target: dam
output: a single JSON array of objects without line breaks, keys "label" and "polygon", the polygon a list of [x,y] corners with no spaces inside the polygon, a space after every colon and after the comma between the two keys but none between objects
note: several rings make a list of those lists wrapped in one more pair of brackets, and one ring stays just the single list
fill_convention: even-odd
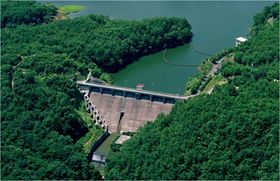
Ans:
[{"label": "dam", "polygon": [[182,96],[171,94],[142,90],[109,85],[100,82],[92,81],[87,79],[86,81],[77,81],[77,84],[80,88],[85,94],[84,97],[86,101],[86,105],[88,112],[90,112],[95,123],[106,129],[111,133],[136,132],[138,128],[144,126],[147,122],[155,120],[159,114],[168,114],[173,106],[177,100],[185,100],[189,98],[189,97]]}]

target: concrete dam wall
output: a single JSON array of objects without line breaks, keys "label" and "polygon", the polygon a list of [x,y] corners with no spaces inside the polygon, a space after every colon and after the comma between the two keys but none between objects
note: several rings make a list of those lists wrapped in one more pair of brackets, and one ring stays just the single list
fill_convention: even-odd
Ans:
[{"label": "concrete dam wall", "polygon": [[146,122],[150,121],[154,121],[157,116],[162,113],[164,114],[168,114],[172,108],[173,104],[158,102],[152,102],[148,100],[138,100],[134,98],[120,96],[107,94],[101,94],[97,92],[89,92],[89,98],[96,107],[96,108],[102,116],[108,127],[109,132],[114,133],[126,132],[127,131],[132,132],[136,132],[139,127],[143,126]]}]

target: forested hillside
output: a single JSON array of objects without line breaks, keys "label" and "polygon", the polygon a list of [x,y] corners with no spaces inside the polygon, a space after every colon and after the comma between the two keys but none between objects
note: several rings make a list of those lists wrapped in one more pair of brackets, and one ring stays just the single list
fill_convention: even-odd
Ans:
[{"label": "forested hillside", "polygon": [[2,1],[1,2],[1,26],[2,28],[7,27],[13,27],[20,24],[38,24],[48,22],[52,20],[57,13],[57,9],[55,6],[51,5],[45,5],[37,3],[34,1],[24,1],[8,0],[4,0]]},{"label": "forested hillside", "polygon": [[13,29],[2,29],[2,36],[4,49],[2,53],[19,54],[23,56],[40,53],[66,54],[71,58],[83,63],[90,64],[95,63],[103,69],[109,72],[117,71],[136,59],[140,56],[160,50],[166,47],[171,47],[188,42],[192,38],[191,27],[185,19],[177,18],[157,18],[145,19],[141,21],[133,21],[111,20],[104,16],[91,15],[74,19],[57,21],[57,22],[35,26],[31,26],[23,25]]},{"label": "forested hillside", "polygon": [[107,159],[106,174],[106,179],[140,179],[153,179],[210,180],[279,180],[279,19],[278,15],[279,9],[279,3],[266,8],[264,12],[256,15],[253,36],[245,43],[234,49],[233,56],[222,65],[221,75],[226,79],[226,84],[216,87],[211,95],[202,95],[184,102],[178,102],[168,116],[159,116],[156,121],[145,126],[119,149],[114,148]]},{"label": "forested hillside", "polygon": [[[6,180],[53,179],[83,179],[101,179],[100,175],[86,159],[87,155],[83,150],[84,138],[90,128],[84,121],[78,112],[81,108],[81,96],[76,87],[75,80],[83,77],[88,73],[88,69],[91,69],[94,76],[110,82],[110,77],[104,70],[115,71],[134,60],[139,56],[161,49],[165,46],[176,46],[191,40],[190,26],[186,20],[178,18],[156,18],[139,21],[131,21],[111,20],[103,16],[92,15],[84,17],[34,25],[45,21],[45,6],[38,3],[18,1],[20,2],[5,2],[1,8],[3,24],[1,31],[1,179]],[[31,17],[36,21],[25,21]],[[39,18],[36,13],[31,12],[40,12]],[[44,18],[42,22],[41,14]]]}]

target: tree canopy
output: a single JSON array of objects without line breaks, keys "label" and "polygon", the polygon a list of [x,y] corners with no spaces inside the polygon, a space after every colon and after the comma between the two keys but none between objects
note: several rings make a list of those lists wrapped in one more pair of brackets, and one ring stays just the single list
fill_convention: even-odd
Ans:
[{"label": "tree canopy", "polygon": [[20,24],[36,24],[48,22],[52,20],[57,13],[57,9],[55,6],[51,5],[46,5],[38,3],[34,1],[23,1],[10,0],[6,1],[1,1],[1,26],[2,28],[7,27],[13,27]]},{"label": "tree canopy", "polygon": [[1,33],[1,161],[1,178],[10,180],[51,179],[63,179],[78,180],[101,179],[100,174],[87,159],[87,155],[83,150],[83,138],[91,129],[77,112],[81,106],[82,97],[76,87],[75,80],[84,78],[90,68],[94,77],[110,82],[111,78],[105,71],[116,71],[133,61],[139,56],[153,52],[168,46],[176,46],[189,41],[192,35],[190,26],[186,20],[179,18],[155,18],[136,21],[111,20],[107,17],[96,15],[58,21],[49,21],[57,10],[51,6],[44,5],[31,1],[4,1],[1,7],[2,16],[1,21],[2,26]]},{"label": "tree canopy", "polygon": [[273,24],[255,20],[255,34],[246,42],[233,50],[234,61],[224,62],[221,72],[228,83],[215,88],[211,95],[202,95],[186,101],[177,103],[168,116],[161,115],[153,123],[149,123],[142,128],[129,140],[120,147],[112,150],[109,154],[105,171],[106,179],[121,179],[130,180],[135,179],[139,180],[144,179],[151,180],[156,179],[173,180],[177,179],[184,180],[252,180],[279,180],[279,21],[278,14],[265,12],[274,12],[279,3],[271,7],[267,7],[263,13],[256,15],[265,19],[274,18]]},{"label": "tree canopy", "polygon": [[84,63],[95,63],[104,70],[110,72],[115,72],[135,60],[139,57],[162,49],[166,47],[173,47],[190,41],[192,36],[191,27],[186,19],[178,18],[167,18],[161,17],[146,19],[140,21],[132,20],[134,21],[112,20],[102,15],[88,15],[90,16],[58,21],[52,23],[33,26],[22,25],[14,29],[2,30],[5,49],[2,52],[17,53],[23,56],[33,54],[40,52],[50,52],[58,54],[65,53],[72,58]]}]

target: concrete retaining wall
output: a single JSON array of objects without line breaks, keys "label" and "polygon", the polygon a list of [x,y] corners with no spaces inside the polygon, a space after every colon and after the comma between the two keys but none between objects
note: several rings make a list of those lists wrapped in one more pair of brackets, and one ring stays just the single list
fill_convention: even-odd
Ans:
[{"label": "concrete retaining wall", "polygon": [[[103,94],[96,92],[84,89],[78,89],[84,94],[84,98],[87,111],[90,113],[92,119],[95,124],[101,126],[104,130],[108,130],[110,133],[133,132],[137,132],[138,128],[144,126],[145,123],[149,121],[154,121],[159,114],[168,114],[172,108],[173,104],[158,102],[152,102],[148,100],[138,100],[134,98],[119,96],[117,95]],[[121,113],[124,115],[121,118]]]},{"label": "concrete retaining wall", "polygon": [[93,145],[91,148],[90,153],[88,155],[88,159],[91,160],[93,159],[94,152],[95,152],[97,148],[101,145],[106,138],[110,135],[108,131],[105,131],[98,139]]},{"label": "concrete retaining wall", "polygon": [[[112,133],[123,132],[136,132],[139,127],[143,126],[146,122],[150,121],[154,121],[160,113],[167,114],[169,113],[173,105],[174,104],[166,104],[158,102],[153,102],[146,100],[137,100],[133,98],[128,98],[130,97],[125,98],[121,96],[114,96],[107,94],[102,94],[94,92],[90,92],[89,97],[90,101],[94,103],[94,104],[98,109],[99,113],[103,116],[103,118],[108,126],[108,130]],[[120,119],[121,112],[125,112],[121,120]]]}]

